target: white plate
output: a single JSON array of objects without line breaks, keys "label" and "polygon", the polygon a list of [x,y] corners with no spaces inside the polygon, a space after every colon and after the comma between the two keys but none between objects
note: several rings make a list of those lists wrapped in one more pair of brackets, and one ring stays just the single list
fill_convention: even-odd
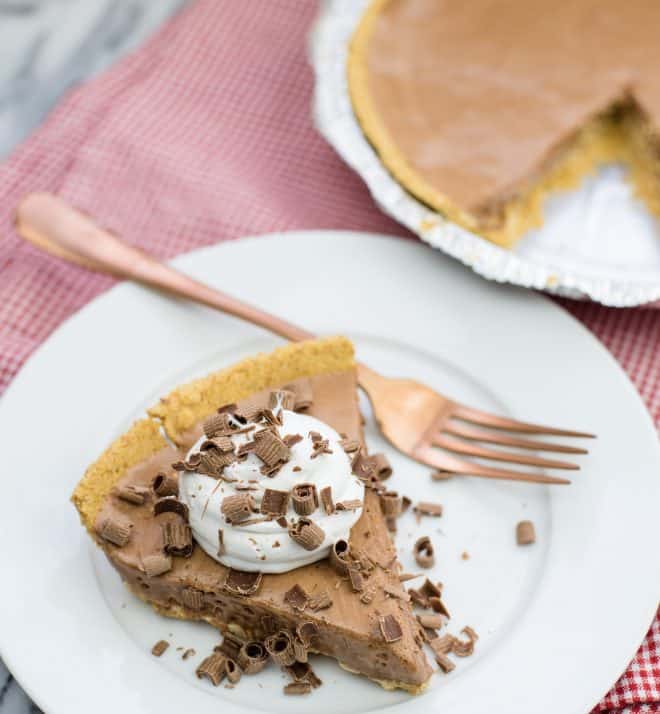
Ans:
[{"label": "white plate", "polygon": [[[527,419],[593,430],[600,436],[570,487],[548,487],[459,478],[443,483],[431,482],[428,470],[388,450],[396,471],[391,485],[415,499],[442,501],[446,514],[416,527],[413,515],[404,516],[398,540],[405,566],[411,569],[410,542],[417,532],[433,536],[439,561],[432,575],[443,580],[454,632],[469,623],[481,634],[475,657],[460,661],[452,675],[435,677],[429,693],[418,698],[386,691],[320,657],[314,664],[326,684],[307,699],[282,696],[283,675],[272,666],[263,676],[245,678],[233,691],[194,679],[194,668],[219,638],[209,626],[162,619],[130,595],[88,538],[67,498],[86,466],[146,406],[176,383],[277,344],[269,334],[233,319],[126,284],[115,288],[73,317],[46,342],[18,375],[0,405],[0,425],[5,451],[1,537],[4,586],[0,591],[0,641],[3,658],[29,693],[48,714],[140,712],[309,712],[363,712],[396,704],[401,712],[555,712],[584,714],[614,683],[637,649],[655,612],[658,590],[657,511],[660,463],[654,430],[633,387],[611,357],[585,329],[549,301],[528,292],[493,286],[425,247],[398,240],[349,233],[307,232],[238,242],[196,251],[174,262],[200,278],[324,334],[343,332],[355,340],[360,357],[387,373],[413,376],[469,403]],[[513,544],[515,523],[530,517],[538,527],[538,544],[524,549]],[[158,661],[149,654],[150,645],[164,636],[175,645]],[[370,422],[367,435],[373,449],[386,448]],[[196,648],[196,656],[182,662],[176,646]]]},{"label": "white plate", "polygon": [[369,0],[326,0],[312,37],[312,60],[316,76],[314,104],[316,123],[320,131],[349,165],[359,173],[382,209],[430,244],[458,259],[486,278],[576,297],[584,297],[613,306],[632,306],[660,300],[660,220],[653,218],[633,195],[620,167],[611,166],[588,180],[577,190],[556,195],[547,203],[543,228],[529,232],[512,250],[506,250],[450,222],[418,201],[403,189],[389,173],[364,136],[353,112],[347,86],[346,65],[349,40]]}]

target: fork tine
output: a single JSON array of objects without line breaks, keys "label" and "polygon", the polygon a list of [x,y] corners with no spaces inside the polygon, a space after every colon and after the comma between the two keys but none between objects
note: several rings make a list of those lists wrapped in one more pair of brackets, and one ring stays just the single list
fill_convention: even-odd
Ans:
[{"label": "fork tine", "polygon": [[466,442],[447,435],[439,434],[432,437],[431,441],[434,445],[454,452],[483,458],[520,464],[534,465],[540,467],[575,470],[579,469],[578,465],[568,462],[547,459],[530,455],[503,451],[486,448],[477,444]]},{"label": "fork tine", "polygon": [[520,471],[512,471],[491,467],[457,458],[448,454],[440,452],[431,447],[418,447],[413,455],[418,460],[434,468],[458,474],[470,475],[494,479],[508,480],[547,484],[564,485],[572,483],[567,479]]},{"label": "fork tine", "polygon": [[513,431],[536,434],[545,434],[563,436],[589,438],[595,438],[595,435],[589,433],[566,430],[513,420],[478,410],[459,404],[455,404],[450,416],[481,425],[499,429],[507,429]]},{"label": "fork tine", "polygon": [[456,422],[448,422],[444,427],[445,432],[468,439],[533,450],[577,454],[588,454],[587,450],[583,448],[563,445],[537,440],[519,438],[506,434],[473,427],[463,422],[458,421]]}]

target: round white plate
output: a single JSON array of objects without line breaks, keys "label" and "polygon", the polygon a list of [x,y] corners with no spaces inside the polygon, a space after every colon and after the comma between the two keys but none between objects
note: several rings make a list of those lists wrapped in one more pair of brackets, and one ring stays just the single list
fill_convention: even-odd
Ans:
[{"label": "round white plate", "polygon": [[[392,486],[413,498],[443,502],[445,515],[416,524],[412,513],[403,517],[397,538],[405,568],[412,569],[410,542],[421,533],[433,537],[438,563],[431,576],[444,582],[453,633],[469,623],[481,634],[475,656],[461,661],[451,675],[437,674],[428,693],[418,698],[385,690],[319,656],[313,664],[325,683],[309,697],[293,698],[282,695],[283,676],[274,666],[258,677],[245,677],[235,689],[215,688],[193,676],[197,665],[219,639],[212,627],[163,619],[129,594],[80,526],[68,496],[87,465],[145,408],[173,385],[279,343],[267,333],[223,315],[128,284],[117,286],[66,322],[29,361],[0,402],[0,425],[5,453],[1,530],[3,583],[0,593],[0,654],[38,705],[50,714],[166,712],[365,712],[394,705],[407,714],[426,712],[586,713],[622,673],[644,636],[657,604],[660,553],[656,546],[660,461],[654,430],[633,387],[611,357],[588,332],[553,303],[529,292],[489,284],[420,244],[352,233],[307,232],[240,241],[197,251],[174,261],[183,270],[322,334],[345,333],[354,340],[360,357],[383,372],[414,377],[471,404],[526,419],[591,430],[599,435],[571,486],[555,488],[464,478],[432,483],[428,470],[386,448],[369,419],[368,439],[373,449],[387,449],[395,469]],[[524,517],[536,522],[538,543],[526,548],[515,546],[514,527]],[[150,646],[163,637],[173,644],[160,660],[149,655]],[[178,647],[196,649],[196,655],[183,661]]]},{"label": "round white plate", "polygon": [[652,217],[641,202],[635,198],[620,166],[611,166],[585,181],[578,190],[555,195],[545,207],[545,220],[542,228],[529,232],[510,250],[506,250],[450,222],[418,201],[403,189],[389,173],[363,134],[353,112],[347,86],[346,65],[350,38],[369,0],[326,0],[312,36],[311,54],[316,76],[314,107],[317,127],[348,164],[358,172],[383,210],[433,246],[458,259],[486,278],[575,297],[586,297],[611,306],[632,306],[660,300],[660,220]]}]

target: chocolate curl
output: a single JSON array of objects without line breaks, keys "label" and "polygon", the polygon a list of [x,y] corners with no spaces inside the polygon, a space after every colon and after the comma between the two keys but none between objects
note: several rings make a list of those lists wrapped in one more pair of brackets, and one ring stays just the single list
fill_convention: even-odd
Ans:
[{"label": "chocolate curl", "polygon": [[126,486],[121,486],[116,489],[116,494],[119,499],[134,505],[143,505],[149,492],[147,487],[132,485],[124,485]]},{"label": "chocolate curl", "polygon": [[255,434],[255,444],[254,451],[267,467],[273,467],[287,461],[290,456],[290,452],[289,448],[280,437],[269,429],[263,429]]},{"label": "chocolate curl", "polygon": [[261,416],[264,407],[263,400],[260,398],[251,397],[242,401],[240,405],[236,408],[235,413],[237,417],[246,422],[254,422]]},{"label": "chocolate curl", "polygon": [[335,511],[335,505],[333,499],[331,486],[327,486],[321,489],[320,495],[320,499],[324,510],[327,515],[332,515]]},{"label": "chocolate curl", "polygon": [[192,530],[188,524],[176,522],[162,523],[163,547],[166,554],[185,557],[191,557],[193,550]]},{"label": "chocolate curl", "polygon": [[214,653],[203,660],[196,670],[196,674],[198,678],[206,677],[211,681],[214,686],[218,686],[227,674],[226,669],[226,657],[219,653]]},{"label": "chocolate curl", "polygon": [[341,575],[345,575],[348,573],[349,555],[349,546],[347,540],[341,539],[335,542],[330,552],[329,559],[331,565],[336,572]]},{"label": "chocolate curl", "polygon": [[221,511],[227,522],[231,524],[238,523],[247,519],[251,516],[254,509],[255,503],[253,497],[248,493],[244,493],[226,497],[222,500]]},{"label": "chocolate curl", "polygon": [[392,643],[401,639],[403,635],[402,630],[398,621],[393,615],[389,614],[384,616],[380,616],[378,619],[381,633],[386,643]]},{"label": "chocolate curl", "polygon": [[314,484],[307,483],[298,484],[292,489],[291,496],[292,504],[295,512],[300,515],[305,516],[309,515],[315,511],[318,505],[318,500],[316,488]]},{"label": "chocolate curl", "polygon": [[294,410],[296,402],[296,396],[294,392],[289,390],[284,389],[282,390],[276,390],[271,392],[269,396],[269,408],[274,411],[277,409]]},{"label": "chocolate curl", "polygon": [[285,685],[283,689],[284,694],[289,696],[294,695],[305,695],[311,693],[312,689],[312,685],[308,682],[292,682]]},{"label": "chocolate curl", "polygon": [[387,517],[396,517],[401,513],[402,503],[401,497],[399,495],[396,491],[386,491],[380,495],[380,503],[383,514]]},{"label": "chocolate curl", "polygon": [[160,472],[153,478],[152,485],[153,490],[158,497],[177,496],[178,494],[178,478],[173,474],[168,474],[164,472]]},{"label": "chocolate curl", "polygon": [[264,646],[261,642],[253,641],[242,645],[238,655],[238,663],[244,674],[254,674],[262,670],[268,662],[269,655]]},{"label": "chocolate curl", "polygon": [[211,414],[203,423],[203,430],[205,435],[209,440],[217,436],[225,436],[230,434],[235,430],[231,424],[231,418],[228,412]]},{"label": "chocolate curl", "polygon": [[381,453],[370,455],[369,459],[373,466],[378,477],[382,481],[391,477],[392,473],[392,468],[386,456]]},{"label": "chocolate curl", "polygon": [[220,478],[225,467],[233,463],[237,460],[237,456],[232,451],[226,452],[222,452],[215,445],[200,452],[200,461],[196,469],[199,473],[204,474],[216,479]]},{"label": "chocolate curl", "polygon": [[232,659],[227,658],[225,664],[225,668],[227,679],[233,684],[237,683],[241,679],[242,672],[240,668],[236,662]]},{"label": "chocolate curl", "polygon": [[433,566],[435,561],[434,556],[434,549],[431,541],[428,536],[421,536],[415,543],[413,549],[413,555],[418,565],[423,568],[429,568]]},{"label": "chocolate curl", "polygon": [[535,530],[533,522],[528,520],[526,520],[518,523],[516,527],[516,540],[518,545],[526,545],[533,544],[536,539]]},{"label": "chocolate curl", "polygon": [[290,496],[289,492],[266,488],[263,495],[260,506],[261,513],[273,516],[282,516],[286,513]]},{"label": "chocolate curl", "polygon": [[222,453],[233,452],[234,448],[233,442],[229,436],[218,435],[212,438],[208,439],[201,443],[200,447],[200,451],[217,450]]},{"label": "chocolate curl", "polygon": [[117,514],[116,516],[105,518],[101,523],[98,532],[101,538],[120,547],[122,547],[128,543],[133,525],[129,519]]},{"label": "chocolate curl", "polygon": [[301,518],[290,526],[288,531],[291,538],[302,547],[306,550],[311,551],[317,549],[323,543],[325,536],[323,529],[308,518]]},{"label": "chocolate curl", "polygon": [[163,574],[172,569],[172,561],[170,556],[162,553],[155,553],[143,557],[142,563],[145,574],[149,577],[155,577]]},{"label": "chocolate curl", "polygon": [[169,647],[169,642],[164,640],[160,640],[154,644],[151,651],[152,655],[156,657],[160,657]]},{"label": "chocolate curl", "polygon": [[291,636],[287,631],[282,630],[277,633],[267,638],[264,643],[265,649],[276,663],[282,666],[287,666],[293,664],[296,660]]},{"label": "chocolate curl", "polygon": [[357,452],[360,448],[360,442],[354,439],[343,438],[340,442],[340,444],[346,453],[353,453]]},{"label": "chocolate curl", "polygon": [[293,636],[292,643],[294,651],[294,655],[297,662],[307,663],[308,659],[308,650],[303,643],[297,636]]},{"label": "chocolate curl", "polygon": [[189,516],[188,506],[184,503],[173,497],[167,497],[157,500],[154,504],[154,515],[156,516],[170,512],[178,514],[186,522],[188,522]]}]

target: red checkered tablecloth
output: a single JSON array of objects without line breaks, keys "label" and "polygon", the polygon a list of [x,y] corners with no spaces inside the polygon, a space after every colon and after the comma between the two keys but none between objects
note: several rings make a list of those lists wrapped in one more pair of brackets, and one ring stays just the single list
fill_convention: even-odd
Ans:
[{"label": "red checkered tablecloth", "polygon": [[[31,352],[68,316],[112,284],[111,280],[62,263],[22,243],[12,230],[12,209],[23,194],[38,189],[55,191],[126,238],[161,257],[248,234],[308,228],[342,228],[405,235],[404,230],[379,212],[360,179],[347,169],[313,129],[309,111],[313,80],[306,58],[307,33],[315,12],[314,3],[291,0],[199,0],[170,22],[152,41],[97,79],[68,95],[41,128],[0,167],[0,389],[4,389]],[[597,335],[623,366],[640,392],[656,423],[660,422],[660,309],[613,310],[591,304],[562,301],[562,305]],[[636,657],[596,710],[660,711],[660,621],[657,617]]]}]

